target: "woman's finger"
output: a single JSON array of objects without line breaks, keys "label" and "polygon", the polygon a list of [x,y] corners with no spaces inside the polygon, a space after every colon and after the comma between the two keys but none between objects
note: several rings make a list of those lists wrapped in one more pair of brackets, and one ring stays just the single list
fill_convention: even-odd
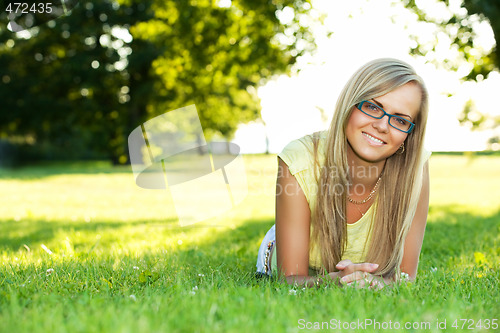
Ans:
[{"label": "woman's finger", "polygon": [[370,284],[370,288],[375,290],[379,290],[383,289],[385,285],[380,281],[380,278],[376,277],[374,277],[371,282]]},{"label": "woman's finger", "polygon": [[343,284],[351,283],[352,282],[365,279],[368,275],[369,273],[362,271],[355,271],[355,272],[348,274],[344,276],[340,279],[340,283]]},{"label": "woman's finger", "polygon": [[363,288],[367,287],[374,290],[380,290],[386,285],[382,283],[381,277],[373,275],[369,273],[361,271],[357,271],[353,273],[348,275],[347,275],[340,280],[340,283],[350,287]]},{"label": "woman's finger", "polygon": [[342,270],[343,274],[342,275],[344,276],[352,273],[356,271],[361,271],[370,273],[376,271],[377,267],[378,269],[378,264],[366,263],[362,263],[358,264],[351,264],[346,267]]},{"label": "woman's finger", "polygon": [[336,266],[337,269],[342,270],[346,267],[353,264],[351,260],[347,259],[340,261]]},{"label": "woman's finger", "polygon": [[358,280],[351,282],[347,284],[346,285],[346,286],[351,287],[358,289],[362,289],[367,287],[369,284],[366,279],[361,279],[363,280]]}]

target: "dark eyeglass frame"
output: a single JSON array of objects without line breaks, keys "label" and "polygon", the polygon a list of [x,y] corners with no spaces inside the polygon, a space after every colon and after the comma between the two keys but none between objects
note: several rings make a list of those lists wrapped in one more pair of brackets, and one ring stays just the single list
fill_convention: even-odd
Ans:
[{"label": "dark eyeglass frame", "polygon": [[[357,109],[359,110],[366,115],[376,119],[382,119],[384,116],[388,116],[388,124],[392,127],[402,132],[407,133],[411,133],[415,126],[415,124],[404,118],[396,115],[392,115],[388,113],[381,107],[369,101],[364,100],[357,104],[356,105]],[[383,115],[379,117],[376,117],[363,111],[362,107],[364,103],[367,103],[374,106],[383,111]],[[410,123],[410,126],[408,130],[403,130],[396,127],[391,124],[391,118],[395,118],[404,120],[405,121]]]}]

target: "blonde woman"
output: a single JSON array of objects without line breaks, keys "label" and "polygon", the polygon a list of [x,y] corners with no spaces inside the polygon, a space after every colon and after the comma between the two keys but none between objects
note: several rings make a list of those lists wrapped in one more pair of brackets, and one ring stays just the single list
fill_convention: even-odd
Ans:
[{"label": "blonde woman", "polygon": [[430,153],[424,150],[423,145],[428,109],[427,91],[423,81],[408,64],[396,59],[377,59],[361,67],[350,79],[340,94],[329,130],[312,134],[289,143],[278,156],[278,171],[276,195],[276,223],[266,235],[260,247],[256,270],[261,274],[282,276],[288,283],[314,286],[330,279],[341,285],[360,287],[381,288],[403,277],[415,279],[427,218],[429,194],[429,177],[427,163]]}]

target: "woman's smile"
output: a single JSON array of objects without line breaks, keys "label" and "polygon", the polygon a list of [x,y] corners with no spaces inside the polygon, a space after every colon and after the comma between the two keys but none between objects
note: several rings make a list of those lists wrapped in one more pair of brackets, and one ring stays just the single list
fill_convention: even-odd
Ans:
[{"label": "woman's smile", "polygon": [[387,143],[379,138],[378,138],[373,135],[369,134],[365,132],[362,132],[363,135],[366,139],[369,144],[375,146],[382,146],[386,144]]}]

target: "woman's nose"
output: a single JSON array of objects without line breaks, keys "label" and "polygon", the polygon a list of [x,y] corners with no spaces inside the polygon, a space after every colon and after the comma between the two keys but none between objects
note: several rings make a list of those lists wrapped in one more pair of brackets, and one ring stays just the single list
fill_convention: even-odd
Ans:
[{"label": "woman's nose", "polygon": [[389,119],[388,116],[384,115],[383,117],[379,119],[375,119],[372,125],[375,128],[381,132],[385,132],[384,133],[389,131],[389,122],[388,124]]}]

